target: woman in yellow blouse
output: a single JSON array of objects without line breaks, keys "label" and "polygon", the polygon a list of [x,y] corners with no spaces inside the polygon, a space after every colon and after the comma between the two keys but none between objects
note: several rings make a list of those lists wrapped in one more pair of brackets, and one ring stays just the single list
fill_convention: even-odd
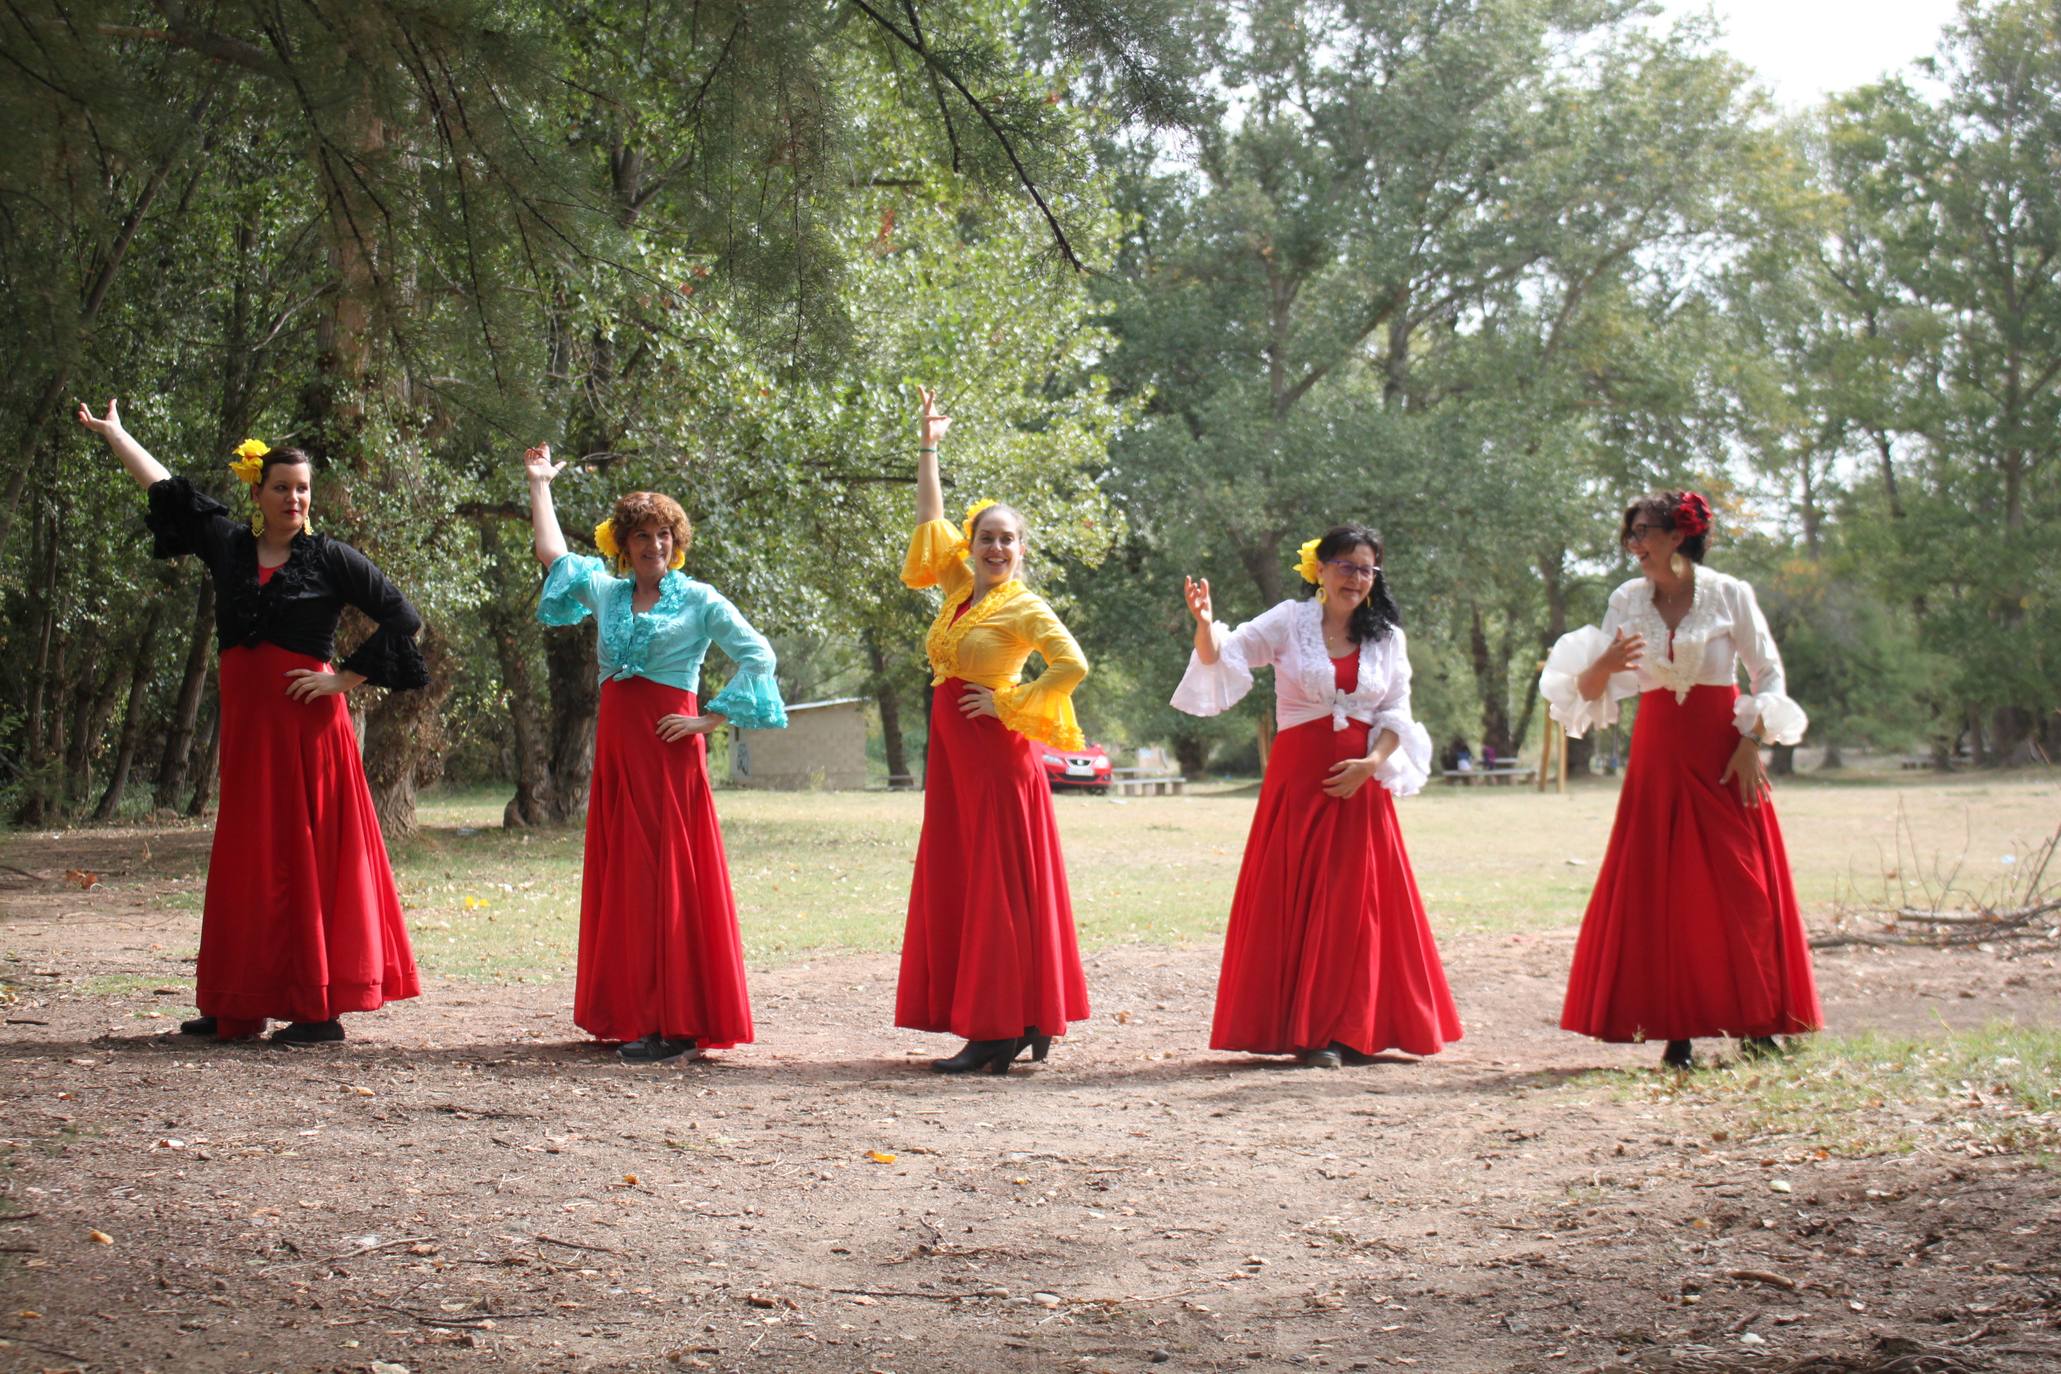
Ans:
[{"label": "woman in yellow blouse", "polygon": [[[1084,743],[1069,696],[1089,671],[1079,647],[1047,603],[1020,580],[1026,541],[1024,520],[1012,507],[979,501],[958,527],[944,520],[937,450],[950,422],[924,388],[917,490],[917,524],[901,575],[910,588],[939,587],[944,597],[925,641],[933,678],[923,829],[908,912],[897,999],[897,1026],[957,1034],[969,1042],[957,1055],[932,1062],[937,1073],[1006,1072],[1025,1047],[1043,1061],[1052,1039],[1089,1011],[1051,795],[1031,742],[1078,749]],[[1032,652],[1044,657],[1045,671],[1028,684],[1018,679]]]}]

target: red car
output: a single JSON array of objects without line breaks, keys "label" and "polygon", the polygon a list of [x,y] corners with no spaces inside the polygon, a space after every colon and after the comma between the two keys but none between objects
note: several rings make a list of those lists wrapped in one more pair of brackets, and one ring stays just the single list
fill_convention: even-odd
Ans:
[{"label": "red car", "polygon": [[1104,747],[1092,743],[1079,750],[1061,750],[1046,744],[1039,744],[1040,760],[1052,789],[1081,788],[1100,791],[1109,789],[1112,777],[1112,763]]}]

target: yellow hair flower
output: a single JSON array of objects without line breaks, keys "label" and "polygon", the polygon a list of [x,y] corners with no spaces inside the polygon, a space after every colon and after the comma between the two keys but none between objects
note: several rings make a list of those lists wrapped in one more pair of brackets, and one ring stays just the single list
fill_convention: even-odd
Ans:
[{"label": "yellow hair flower", "polygon": [[973,503],[968,506],[962,528],[963,538],[970,547],[975,525],[979,517],[985,510],[999,504],[991,499],[983,499]]},{"label": "yellow hair flower", "polygon": [[260,481],[263,470],[263,458],[271,452],[270,446],[255,438],[243,440],[233,451],[238,460],[228,464],[229,469],[237,478],[248,486],[254,486]]},{"label": "yellow hair flower", "polygon": [[1298,561],[1295,566],[1295,570],[1307,583],[1316,584],[1319,580],[1319,564],[1317,558],[1317,549],[1322,540],[1314,538],[1300,545]]}]

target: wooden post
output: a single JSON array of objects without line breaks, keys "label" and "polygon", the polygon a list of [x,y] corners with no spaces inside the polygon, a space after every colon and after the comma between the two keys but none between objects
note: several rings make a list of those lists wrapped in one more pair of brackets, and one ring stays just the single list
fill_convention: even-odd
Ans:
[{"label": "wooden post", "polygon": [[[1556,750],[1557,724],[1548,712],[1543,722],[1540,763],[1536,774],[1535,790],[1543,792],[1546,787],[1548,775],[1552,768]],[[1564,743],[1560,743],[1559,747],[1564,753]]]},{"label": "wooden post", "polygon": [[1548,723],[1559,738],[1559,744],[1557,754],[1557,777],[1556,790],[1564,796],[1567,779],[1567,752],[1565,731],[1548,714]]}]

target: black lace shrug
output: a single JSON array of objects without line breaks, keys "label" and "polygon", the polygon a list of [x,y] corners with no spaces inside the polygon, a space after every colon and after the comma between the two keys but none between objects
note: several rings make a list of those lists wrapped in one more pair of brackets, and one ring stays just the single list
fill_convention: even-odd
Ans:
[{"label": "black lace shrug", "polygon": [[184,477],[170,477],[149,487],[146,521],[154,537],[153,552],[158,558],[195,554],[208,566],[214,581],[218,645],[222,650],[265,642],[328,662],[333,658],[335,632],[343,607],[354,606],[377,624],[377,631],[339,666],[376,686],[402,691],[427,685],[428,673],[415,639],[423,621],[406,599],[366,556],[346,544],[319,534],[297,534],[286,561],[262,587],[258,581],[257,537],[219,502],[195,489]]}]

